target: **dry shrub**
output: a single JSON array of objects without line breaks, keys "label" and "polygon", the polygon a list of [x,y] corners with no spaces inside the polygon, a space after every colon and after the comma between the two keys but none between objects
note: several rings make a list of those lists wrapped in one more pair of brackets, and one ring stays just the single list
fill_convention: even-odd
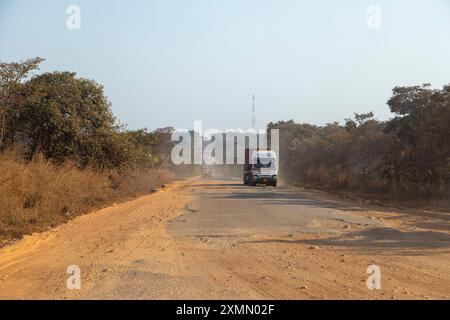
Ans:
[{"label": "dry shrub", "polygon": [[366,186],[366,190],[371,192],[385,194],[389,193],[391,189],[390,181],[387,179],[385,179],[374,177],[367,179]]},{"label": "dry shrub", "polygon": [[352,186],[352,175],[346,170],[342,168],[337,168],[335,169],[334,180],[334,187],[341,188],[347,188],[351,186]]},{"label": "dry shrub", "polygon": [[314,184],[325,186],[329,186],[331,174],[329,169],[323,166],[319,166],[317,167],[313,167],[308,169],[306,173],[306,177],[305,178],[307,182]]},{"label": "dry shrub", "polygon": [[116,173],[104,173],[88,169],[81,170],[74,165],[69,163],[57,166],[46,161],[41,157],[36,157],[30,162],[26,163],[19,160],[14,153],[0,154],[0,238],[8,238],[18,236],[36,231],[41,231],[66,221],[71,218],[99,207],[105,206],[114,202],[150,193],[171,179],[170,172],[161,171]]}]

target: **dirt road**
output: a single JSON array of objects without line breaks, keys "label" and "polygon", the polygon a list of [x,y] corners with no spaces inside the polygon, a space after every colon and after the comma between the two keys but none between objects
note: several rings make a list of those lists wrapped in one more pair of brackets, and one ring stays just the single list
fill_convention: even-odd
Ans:
[{"label": "dirt road", "polygon": [[[0,299],[181,299],[351,299],[450,299],[450,214],[408,210],[404,211],[370,208],[341,201],[323,193],[287,188],[243,187],[237,181],[216,180],[190,180],[176,183],[157,193],[80,217],[51,231],[26,237],[17,243],[0,249]],[[381,270],[381,290],[369,290],[366,285],[368,265],[378,265]],[[78,265],[81,271],[81,290],[68,290],[66,283],[69,276],[66,272],[68,265]]]}]

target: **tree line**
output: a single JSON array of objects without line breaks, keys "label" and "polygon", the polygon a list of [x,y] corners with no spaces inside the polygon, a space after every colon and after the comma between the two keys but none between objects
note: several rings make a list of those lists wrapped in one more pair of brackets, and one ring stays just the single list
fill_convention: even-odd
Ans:
[{"label": "tree line", "polygon": [[376,121],[373,113],[357,114],[351,119],[346,119],[344,125],[337,122],[321,126],[284,121],[269,124],[267,129],[280,128],[280,147],[281,173],[285,180],[289,182],[335,189],[356,189],[360,191],[388,193],[392,192],[402,195],[417,196],[426,198],[438,196],[448,198],[450,179],[450,84],[440,89],[432,89],[429,84],[415,86],[403,86],[394,88],[392,96],[387,103],[394,117],[387,121]]},{"label": "tree line", "polygon": [[[386,121],[375,120],[373,112],[358,114],[342,123],[336,122],[321,126],[290,121],[281,121],[269,124],[268,129],[280,129],[280,173],[286,182],[336,189],[354,189],[372,192],[392,192],[426,197],[440,195],[448,198],[450,179],[450,84],[440,89],[434,89],[428,84],[423,85],[395,87],[387,104],[395,117]],[[173,129],[169,127],[150,132],[145,129],[129,130],[118,122],[111,110],[111,105],[104,93],[103,87],[95,81],[78,77],[74,72],[48,72],[34,74],[44,60],[38,57],[24,61],[9,63],[0,62],[0,152],[14,148],[26,161],[39,154],[56,165],[70,160],[81,168],[89,167],[101,170],[111,170],[148,169],[171,163],[170,156],[173,144],[170,138]]]},{"label": "tree line", "polygon": [[89,167],[104,170],[146,169],[155,167],[168,162],[172,145],[170,139],[172,128],[164,128],[149,132],[145,129],[137,130],[128,130],[116,120],[111,110],[111,105],[104,93],[103,87],[95,81],[78,77],[74,72],[49,72],[33,75],[45,59],[35,58],[24,61],[9,63],[0,62],[0,152],[13,148],[22,155],[24,159],[31,159],[37,154],[41,154],[50,161],[57,164],[70,160],[82,168]]}]

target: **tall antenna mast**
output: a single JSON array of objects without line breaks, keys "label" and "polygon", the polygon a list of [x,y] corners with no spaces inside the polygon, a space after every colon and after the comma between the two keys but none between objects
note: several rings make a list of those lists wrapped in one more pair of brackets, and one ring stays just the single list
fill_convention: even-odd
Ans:
[{"label": "tall antenna mast", "polygon": [[253,93],[252,100],[252,128],[255,129],[256,127],[256,115],[255,110],[256,112],[255,107],[255,96]]}]

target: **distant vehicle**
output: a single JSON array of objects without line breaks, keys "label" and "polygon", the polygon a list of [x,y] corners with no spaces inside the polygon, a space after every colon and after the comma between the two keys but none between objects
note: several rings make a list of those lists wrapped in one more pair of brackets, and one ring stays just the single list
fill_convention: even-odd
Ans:
[{"label": "distant vehicle", "polygon": [[275,152],[270,150],[254,150],[246,149],[245,154],[244,174],[243,181],[244,185],[255,186],[258,184],[264,184],[276,187],[277,185],[277,177],[278,173],[277,162],[277,156]]}]

